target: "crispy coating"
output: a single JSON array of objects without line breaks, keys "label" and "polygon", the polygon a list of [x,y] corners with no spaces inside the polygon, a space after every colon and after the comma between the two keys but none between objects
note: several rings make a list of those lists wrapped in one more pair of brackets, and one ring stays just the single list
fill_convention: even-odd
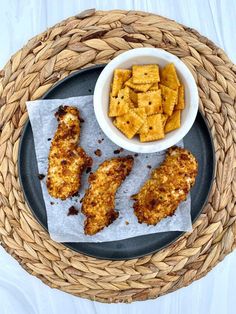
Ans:
[{"label": "crispy coating", "polygon": [[134,212],[138,219],[139,223],[145,223],[149,225],[155,225],[162,219],[173,214],[180,203],[185,200],[191,188],[194,184],[198,169],[197,159],[187,150],[179,147],[172,147],[168,149],[164,162],[156,169],[151,173],[151,178],[147,180],[139,192],[139,193],[133,196],[135,200],[134,206]]},{"label": "crispy coating", "polygon": [[90,175],[89,180],[90,185],[84,196],[82,204],[82,212],[86,217],[84,229],[86,235],[91,235],[95,234],[101,230],[106,226],[110,225],[118,216],[118,212],[114,210],[115,204],[115,195],[118,189],[123,181],[130,172],[132,168],[133,164],[133,156],[127,156],[125,157],[115,158],[108,160],[104,161],[98,168],[96,172]]},{"label": "crispy coating", "polygon": [[83,148],[77,146],[79,141],[80,133],[80,121],[79,112],[76,108],[68,106],[60,106],[59,109],[55,115],[58,121],[58,127],[51,144],[49,155],[49,163],[47,179],[47,186],[49,194],[53,197],[64,200],[69,197],[75,195],[80,187],[80,178],[83,171],[86,167],[91,165],[92,159],[87,156]]}]

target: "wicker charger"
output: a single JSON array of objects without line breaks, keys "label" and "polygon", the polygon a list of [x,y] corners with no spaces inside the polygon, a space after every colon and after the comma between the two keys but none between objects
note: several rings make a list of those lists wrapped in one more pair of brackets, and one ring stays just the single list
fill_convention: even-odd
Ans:
[{"label": "wicker charger", "polygon": [[[58,24],[32,39],[12,57],[0,74],[0,205],[0,229],[1,243],[8,252],[15,257],[24,268],[50,286],[78,296],[103,302],[129,302],[154,298],[180,288],[203,276],[235,248],[236,232],[236,210],[235,206],[236,184],[234,180],[235,167],[236,115],[234,104],[236,95],[236,68],[221,49],[194,30],[157,15],[134,11],[96,11],[92,9],[81,13]],[[56,82],[76,70],[96,64],[106,63],[120,53],[136,47],[160,47],[178,56],[188,67],[196,80],[200,96],[200,106],[210,126],[216,150],[216,176],[209,201],[203,212],[194,225],[193,232],[186,234],[170,246],[160,252],[138,259],[118,261],[99,260],[79,254],[51,240],[48,234],[36,221],[25,203],[18,177],[17,161],[19,140],[27,115],[25,104],[26,100],[39,98]]]}]

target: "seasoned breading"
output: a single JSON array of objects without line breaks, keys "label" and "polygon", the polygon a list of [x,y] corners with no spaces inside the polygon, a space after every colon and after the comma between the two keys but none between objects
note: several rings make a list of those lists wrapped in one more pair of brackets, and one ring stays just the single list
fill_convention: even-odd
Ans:
[{"label": "seasoned breading", "polygon": [[139,223],[146,223],[149,225],[155,225],[162,219],[173,214],[180,203],[185,200],[191,188],[194,184],[198,169],[197,159],[187,150],[179,147],[172,147],[168,149],[164,162],[156,169],[151,173],[151,178],[147,180],[139,192],[139,193],[133,196],[135,200],[134,206],[134,212],[138,219]]},{"label": "seasoned breading", "polygon": [[119,215],[117,211],[115,211],[115,195],[122,182],[130,172],[132,168],[133,164],[133,156],[128,156],[126,157],[115,158],[108,160],[104,161],[98,168],[96,172],[90,175],[89,180],[90,185],[83,199],[82,206],[82,212],[86,217],[84,229],[86,235],[91,235],[95,234],[113,222]]},{"label": "seasoned breading", "polygon": [[77,147],[80,136],[80,121],[79,112],[76,108],[68,106],[60,106],[59,109],[55,115],[58,121],[58,127],[51,144],[49,155],[49,162],[47,180],[47,186],[49,194],[53,197],[64,200],[69,197],[75,195],[80,187],[80,178],[83,171],[87,166],[91,166],[92,160],[85,152],[82,147]]}]

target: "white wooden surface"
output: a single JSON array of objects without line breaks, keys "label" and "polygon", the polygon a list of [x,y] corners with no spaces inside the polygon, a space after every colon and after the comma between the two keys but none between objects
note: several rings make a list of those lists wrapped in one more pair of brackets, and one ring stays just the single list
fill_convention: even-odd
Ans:
[{"label": "white wooden surface", "polygon": [[[159,299],[129,304],[103,304],[78,298],[48,287],[22,269],[18,263],[0,247],[0,314],[27,314],[68,313],[72,314],[79,313],[104,313],[126,313],[133,314],[159,312],[157,313],[193,314],[204,313],[211,314],[232,313],[236,312],[234,300],[236,288],[236,252],[231,254],[205,277],[189,286]],[[228,0],[128,0],[121,1],[111,0],[47,0],[0,0],[0,69],[6,63],[10,56],[32,37],[65,18],[75,14],[87,8],[108,9],[131,9],[148,11],[163,15],[196,29],[211,39],[225,50],[232,60],[236,63],[236,42],[235,38],[236,28],[236,1]]]}]

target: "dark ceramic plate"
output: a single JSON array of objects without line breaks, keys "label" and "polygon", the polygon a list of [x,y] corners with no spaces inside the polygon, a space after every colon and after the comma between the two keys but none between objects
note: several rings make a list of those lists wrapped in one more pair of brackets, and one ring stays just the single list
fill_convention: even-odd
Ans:
[{"label": "dark ceramic plate", "polygon": [[[210,132],[205,120],[199,111],[196,120],[193,126],[189,132],[184,138],[184,146],[188,149],[196,156],[199,164],[199,170],[195,185],[191,191],[191,215],[193,221],[199,216],[207,200],[211,187],[214,175],[215,158],[214,157],[214,149]],[[147,235],[118,241],[99,243],[64,243],[67,247],[90,256],[106,259],[111,259],[115,260],[137,258],[157,251],[167,246],[183,234],[182,232],[162,232],[162,233]],[[26,200],[34,215],[46,230],[47,228],[47,217],[39,179],[33,138],[30,122],[28,121],[25,126],[21,139],[19,154],[19,176]],[[93,94],[96,81],[104,66],[105,65],[101,65],[78,71],[69,76],[57,84],[45,94],[43,98],[48,99],[57,99],[83,95]]]}]

